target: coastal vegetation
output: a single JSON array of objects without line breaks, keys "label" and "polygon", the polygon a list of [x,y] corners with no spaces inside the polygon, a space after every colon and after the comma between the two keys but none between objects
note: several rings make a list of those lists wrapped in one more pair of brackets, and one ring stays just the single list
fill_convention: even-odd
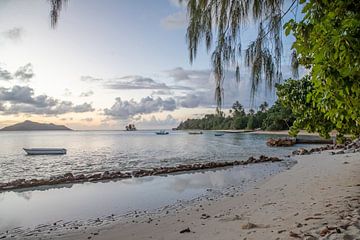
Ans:
[{"label": "coastal vegetation", "polygon": [[[285,1],[269,0],[261,1],[257,0],[247,1],[238,0],[224,1],[220,0],[212,1],[188,0],[187,5],[189,19],[187,35],[190,62],[194,62],[200,42],[205,43],[207,50],[212,52],[212,62],[216,85],[215,94],[219,108],[221,108],[223,92],[222,86],[226,69],[236,65],[236,80],[240,81],[240,61],[243,57],[244,65],[251,68],[251,75],[252,97],[263,80],[269,88],[282,81],[281,67],[282,51],[282,43],[281,34],[284,27],[286,35],[292,34],[295,38],[292,47],[292,67],[294,79],[298,77],[298,68],[302,66],[309,70],[307,75],[298,83],[290,79],[280,90],[283,104],[288,104],[297,119],[290,133],[295,136],[300,128],[328,137],[331,130],[335,130],[339,133],[337,139],[341,141],[344,134],[350,134],[354,137],[360,136],[360,65],[359,61],[360,55],[360,2],[340,0],[336,1],[293,0],[287,8]],[[242,29],[250,22],[258,24],[258,34],[255,40],[250,43],[243,55],[241,45]],[[300,5],[302,14],[299,20],[294,17],[284,24],[284,16],[290,12],[296,12]],[[292,91],[301,91],[299,103],[296,96]]]},{"label": "coastal vegetation", "polygon": [[267,102],[265,102],[260,105],[258,111],[251,109],[246,113],[242,105],[237,100],[227,114],[221,111],[216,114],[208,114],[200,119],[188,119],[180,124],[177,128],[178,130],[189,129],[218,130],[222,129],[226,130],[233,129],[247,129],[251,130],[260,128],[264,130],[285,130],[291,127],[295,119],[290,108],[284,107],[278,100],[270,109]]}]

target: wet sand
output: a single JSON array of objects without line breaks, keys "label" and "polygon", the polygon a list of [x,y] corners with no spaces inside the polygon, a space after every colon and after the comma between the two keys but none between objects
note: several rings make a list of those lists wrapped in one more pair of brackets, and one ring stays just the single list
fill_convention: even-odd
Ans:
[{"label": "wet sand", "polygon": [[183,172],[159,176],[152,176],[97,182],[51,185],[0,192],[0,239],[4,236],[8,237],[15,236],[21,239],[26,236],[35,239],[43,237],[47,239],[49,232],[56,235],[71,231],[83,229],[94,225],[105,225],[111,222],[121,220],[131,221],[134,216],[148,215],[150,213],[162,213],[178,211],[188,205],[206,199],[219,199],[225,196],[247,191],[271,176],[285,170],[295,164],[295,161],[288,159],[281,162],[270,162],[229,167],[208,170]]},{"label": "wet sand", "polygon": [[267,181],[247,192],[229,196],[217,201],[204,200],[190,205],[179,211],[166,214],[148,215],[135,218],[131,221],[117,221],[108,225],[88,228],[81,231],[68,233],[57,238],[62,239],[215,239],[306,239],[359,239],[360,233],[360,173],[360,152],[331,155],[328,150],[319,154],[295,157],[298,162],[293,168],[272,177]]}]

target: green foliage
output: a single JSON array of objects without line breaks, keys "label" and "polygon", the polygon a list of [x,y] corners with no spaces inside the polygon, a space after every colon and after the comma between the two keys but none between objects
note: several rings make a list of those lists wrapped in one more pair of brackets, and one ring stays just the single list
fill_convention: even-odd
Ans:
[{"label": "green foliage", "polygon": [[[210,114],[206,115],[201,119],[189,119],[183,122],[179,125],[177,129],[199,129],[208,130],[231,129],[253,129],[262,128],[266,130],[282,130],[289,129],[289,126],[291,126],[294,119],[290,109],[282,107],[278,102],[268,110],[264,110],[264,108],[260,108],[260,111],[256,112],[256,114],[254,110],[250,109],[248,114],[246,114],[243,107],[239,102],[234,102],[231,113],[232,115],[226,117],[222,114]],[[266,102],[262,104],[268,106]]]},{"label": "green foliage", "polygon": [[247,123],[247,127],[246,128],[251,130],[255,128],[254,125],[254,117],[252,114],[251,117],[250,115]]},{"label": "green foliage", "polygon": [[308,97],[314,90],[314,86],[309,76],[306,76],[300,80],[296,80],[290,79],[281,84],[276,85],[277,90],[278,100],[282,105],[287,106],[291,109],[293,114],[297,118],[290,129],[290,135],[295,136],[297,135],[300,129],[304,129],[310,132],[318,132],[322,137],[329,138],[329,132],[334,129],[335,125],[329,121],[323,112],[313,104],[312,99]]},{"label": "green foliage", "polygon": [[[332,1],[319,1],[311,0],[306,2],[303,8],[304,18],[298,23],[293,20],[289,21],[285,27],[287,35],[292,32],[296,39],[293,46],[298,56],[299,63],[307,68],[311,69],[310,80],[306,81],[306,96],[303,96],[301,104],[309,109],[303,111],[304,115],[299,117],[296,123],[299,127],[304,127],[308,130],[312,131],[316,131],[325,136],[330,130],[335,129],[339,132],[340,136],[344,134],[350,134],[356,137],[360,135],[360,42],[359,38],[360,34],[360,1],[348,1],[344,0]],[[302,111],[301,106],[297,106],[299,112]],[[290,102],[295,103],[291,100],[291,96],[288,96]],[[311,124],[310,121],[316,121]]]},{"label": "green foliage", "polygon": [[262,123],[262,129],[271,131],[278,130],[285,130],[289,129],[292,125],[295,119],[294,115],[293,115],[291,110],[288,105],[285,107],[278,101],[268,110],[266,115]]}]

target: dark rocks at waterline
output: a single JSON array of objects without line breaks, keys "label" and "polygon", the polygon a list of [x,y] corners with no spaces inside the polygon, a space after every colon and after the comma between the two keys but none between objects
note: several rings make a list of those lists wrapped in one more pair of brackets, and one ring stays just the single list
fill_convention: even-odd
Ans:
[{"label": "dark rocks at waterline", "polygon": [[289,138],[285,137],[287,138],[269,138],[267,141],[267,145],[273,147],[287,147],[292,146],[296,143],[296,139],[294,138]]},{"label": "dark rocks at waterline", "polygon": [[189,227],[187,228],[186,228],[180,231],[180,234],[186,233],[190,233],[191,231]]},{"label": "dark rocks at waterline", "polygon": [[124,179],[134,177],[141,177],[174,173],[179,172],[183,172],[190,171],[211,169],[227,167],[231,166],[252,164],[268,162],[278,162],[283,160],[276,157],[269,157],[262,155],[258,158],[250,157],[245,161],[239,161],[211,162],[205,163],[185,164],[172,167],[159,167],[151,169],[144,169],[136,170],[131,172],[127,172],[113,171],[115,172],[106,171],[103,173],[96,173],[87,175],[83,174],[74,175],[73,173],[66,173],[61,176],[50,177],[49,179],[33,179],[29,180],[23,179],[18,179],[10,182],[4,183],[0,183],[0,191],[9,190],[47,185],[68,184],[72,183],[93,182],[108,180]]},{"label": "dark rocks at waterline", "polygon": [[341,150],[337,152],[333,152],[333,154],[339,154],[350,153],[360,151],[360,138],[359,138],[353,141],[348,141],[343,144],[326,145],[326,146],[314,148],[308,150],[303,148],[300,148],[292,152],[293,155],[306,155],[311,154],[315,152],[319,152],[329,150]]}]

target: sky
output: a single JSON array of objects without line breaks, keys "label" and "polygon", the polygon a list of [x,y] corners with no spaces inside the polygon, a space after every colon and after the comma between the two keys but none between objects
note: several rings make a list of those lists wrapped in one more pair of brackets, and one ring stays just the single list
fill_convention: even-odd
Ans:
[{"label": "sky", "polygon": [[[216,105],[214,96],[215,84],[211,73],[210,56],[202,46],[199,50],[196,60],[190,65],[185,35],[187,22],[186,8],[174,0],[159,0],[155,1],[141,0],[89,0],[85,1],[69,0],[61,15],[56,29],[50,27],[50,6],[47,0],[0,0],[0,127],[26,120],[60,124],[64,124],[75,129],[123,129],[126,124],[135,123],[138,128],[148,129],[176,127],[180,122],[189,118],[197,118],[209,113],[214,113]],[[252,105],[250,99],[249,69],[242,68],[240,84],[235,82],[233,71],[227,72],[224,84],[224,106],[225,112],[237,99],[246,109],[255,108],[265,100],[271,104],[275,101],[275,94],[260,88]],[[292,38],[284,38],[283,76],[290,77],[290,49]],[[256,27],[251,24],[244,29],[242,44],[246,46],[256,35]]]}]

